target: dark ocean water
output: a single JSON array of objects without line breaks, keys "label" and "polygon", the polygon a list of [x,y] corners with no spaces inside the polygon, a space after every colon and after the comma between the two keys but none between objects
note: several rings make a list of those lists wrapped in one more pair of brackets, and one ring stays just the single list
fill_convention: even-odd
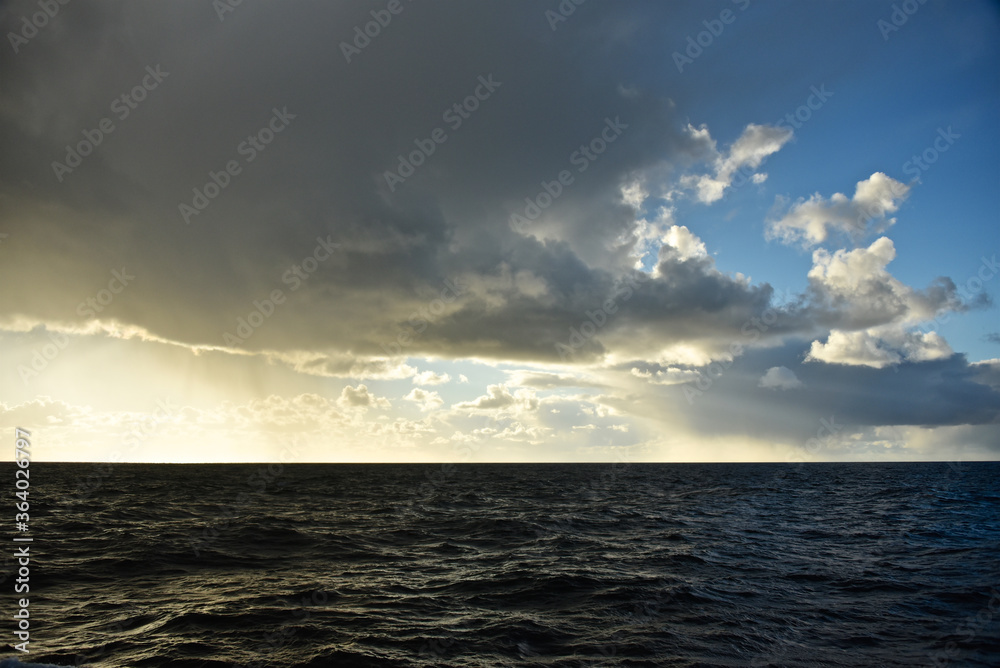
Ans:
[{"label": "dark ocean water", "polygon": [[[1000,657],[1000,463],[744,465],[368,465],[220,466],[32,464],[31,654],[21,660],[114,667],[197,666],[999,666]],[[7,548],[2,589],[11,592],[14,567]],[[10,639],[13,623],[5,613],[3,634]]]}]

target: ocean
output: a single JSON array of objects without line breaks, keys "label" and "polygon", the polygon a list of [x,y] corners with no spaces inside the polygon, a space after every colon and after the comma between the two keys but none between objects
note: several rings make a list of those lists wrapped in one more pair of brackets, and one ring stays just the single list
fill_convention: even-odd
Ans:
[{"label": "ocean", "polygon": [[[30,654],[6,648],[5,657],[64,666],[139,667],[572,666],[999,666],[1000,654],[1000,463],[791,464],[135,465],[41,463],[31,464],[30,594],[15,594],[13,465],[7,464],[11,508],[2,579],[7,611],[22,595],[30,598]],[[17,622],[4,613],[0,628],[12,644]]]}]

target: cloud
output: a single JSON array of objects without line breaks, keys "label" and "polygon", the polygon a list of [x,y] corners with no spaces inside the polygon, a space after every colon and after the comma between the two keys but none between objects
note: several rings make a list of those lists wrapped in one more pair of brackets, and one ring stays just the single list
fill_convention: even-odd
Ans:
[{"label": "cloud", "polygon": [[474,400],[455,404],[455,408],[464,409],[480,409],[505,408],[514,404],[516,400],[506,387],[505,385],[497,384],[488,386],[486,395],[483,395]]},{"label": "cloud", "polygon": [[714,175],[687,175],[681,179],[681,186],[688,188],[693,188],[699,201],[708,205],[723,198],[726,189],[732,185],[734,175],[743,169],[756,185],[766,180],[766,174],[753,172],[766,158],[780,150],[793,136],[793,130],[788,127],[777,127],[750,123],[741,135],[729,148],[727,153],[718,152],[706,126],[696,129],[689,125],[687,130],[692,136],[708,144],[710,152],[714,154]]},{"label": "cloud", "polygon": [[534,445],[543,444],[552,431],[544,427],[534,426],[528,426],[517,420],[513,420],[501,429],[496,427],[487,427],[474,429],[467,433],[459,431],[454,433],[450,439],[463,443],[472,443],[487,440],[493,443],[504,441],[515,443],[519,442]]},{"label": "cloud", "polygon": [[439,374],[429,370],[417,374],[413,376],[412,383],[419,385],[437,385],[449,382],[451,378],[447,373]]},{"label": "cloud", "polygon": [[859,332],[847,333],[833,330],[830,334],[826,343],[818,341],[813,342],[806,360],[840,364],[861,365],[879,368],[899,363],[901,359],[898,353],[880,347],[878,339],[865,332]]},{"label": "cloud", "polygon": [[[331,429],[343,430],[350,420],[332,399],[312,392],[290,396],[271,395],[245,402],[224,401],[212,406],[200,407],[175,403],[169,398],[156,401],[155,409],[148,412],[127,410],[99,410],[90,406],[74,405],[44,397],[16,406],[0,405],[0,427],[6,425],[45,430],[47,451],[61,454],[65,461],[115,461],[115,457],[129,461],[164,461],[166,452],[177,461],[226,461],[243,460],[248,454],[260,460],[272,457],[284,450],[287,456],[304,455],[305,449],[293,447],[301,438],[316,437],[325,444]],[[211,442],[213,446],[211,453],[205,452],[204,442]]]},{"label": "cloud", "polygon": [[795,389],[803,387],[803,383],[796,377],[795,373],[786,367],[781,366],[769,368],[765,374],[760,379],[758,387],[774,390],[780,389],[785,390]]},{"label": "cloud", "polygon": [[41,396],[30,401],[15,405],[10,405],[0,402],[0,427],[6,430],[21,427],[30,429],[58,424],[67,424],[82,418],[85,410],[47,396]]},{"label": "cloud", "polygon": [[551,389],[563,387],[600,387],[600,383],[574,375],[525,370],[513,370],[508,372],[510,385],[538,389]]},{"label": "cloud", "polygon": [[853,332],[831,331],[826,342],[813,341],[806,361],[824,362],[829,364],[862,365],[880,369],[905,361],[923,361],[945,359],[951,356],[953,352],[945,340],[935,332],[924,333],[874,329]]},{"label": "cloud", "polygon": [[887,271],[886,267],[896,256],[894,243],[886,237],[880,237],[869,246],[848,251],[843,249],[830,253],[824,249],[813,251],[813,266],[808,275],[810,290],[810,314],[817,323],[842,328],[862,328],[891,323],[913,324],[932,319],[944,312],[966,310],[951,279],[939,278],[927,290],[919,291],[903,284]]},{"label": "cloud", "polygon": [[637,368],[632,368],[630,372],[633,376],[647,380],[651,383],[658,385],[673,385],[685,383],[695,380],[700,376],[698,371],[691,369],[669,368],[663,369],[659,369],[654,372]]},{"label": "cloud", "polygon": [[512,393],[505,384],[492,384],[487,387],[487,393],[473,400],[469,401],[456,403],[452,408],[460,410],[488,410],[497,409],[502,410],[506,409],[515,410],[537,410],[539,403],[534,391],[522,389]]},{"label": "cloud", "polygon": [[291,397],[272,395],[240,405],[225,402],[217,409],[197,409],[185,407],[184,414],[204,424],[230,424],[245,428],[252,426],[274,431],[302,431],[323,430],[344,422],[347,418],[335,406],[345,407],[345,404],[314,393],[304,393]]},{"label": "cloud", "polygon": [[671,207],[659,206],[652,221],[644,217],[636,221],[635,225],[629,234],[623,234],[623,241],[631,244],[630,257],[635,258],[633,269],[642,270],[649,256],[655,258],[659,249],[667,240],[670,230],[674,225],[674,211]]},{"label": "cloud", "polygon": [[360,380],[369,379],[404,379],[415,375],[417,370],[398,359],[371,357],[365,357],[337,352],[332,353],[326,352],[284,351],[277,352],[266,351],[261,353],[270,358],[287,364],[297,372],[318,376],[348,378]]},{"label": "cloud", "polygon": [[[971,364],[960,354],[924,361],[901,360],[895,364],[829,364],[804,361],[812,345],[807,341],[793,340],[775,347],[749,349],[731,366],[716,365],[715,370],[701,369],[703,377],[688,384],[658,387],[655,392],[636,394],[632,400],[618,404],[624,412],[656,421],[682,440],[685,434],[696,434],[699,439],[749,438],[762,443],[801,447],[818,432],[822,420],[844,426],[833,443],[842,449],[809,454],[814,458],[851,458],[851,435],[871,426],[906,425],[919,429],[948,425],[981,425],[999,435],[996,424],[1000,402],[1000,374],[989,364]],[[789,369],[808,391],[760,391],[761,380],[775,366]],[[768,454],[768,460],[786,461],[783,447]]]},{"label": "cloud", "polygon": [[[867,179],[857,183],[852,199],[841,193],[835,193],[827,200],[817,193],[806,200],[798,199],[780,218],[769,220],[766,229],[767,237],[788,244],[799,243],[808,248],[827,241],[831,232],[839,232],[856,241],[868,235],[882,232],[895,223],[897,219],[886,216],[898,210],[900,203],[908,197],[911,188],[877,171]],[[782,205],[779,199],[775,206]]]},{"label": "cloud", "polygon": [[682,261],[696,259],[706,258],[708,254],[704,243],[685,226],[672,225],[668,230],[663,240],[666,246],[673,250],[674,255],[677,259]]},{"label": "cloud", "polygon": [[365,384],[359,384],[356,388],[349,385],[344,387],[337,401],[338,405],[345,408],[358,408],[367,410],[369,408],[389,408],[391,405],[388,399],[381,397],[377,397],[369,391]]},{"label": "cloud", "polygon": [[422,411],[429,411],[440,407],[444,403],[438,392],[432,391],[426,391],[419,388],[414,388],[402,399],[417,403]]},{"label": "cloud", "polygon": [[940,277],[925,290],[917,290],[903,284],[885,269],[897,254],[893,242],[886,237],[881,237],[866,248],[841,249],[831,253],[821,248],[813,252],[813,268],[808,272],[809,288],[808,317],[817,325],[825,325],[831,328],[826,341],[814,340],[807,357],[808,361],[882,368],[906,361],[925,361],[947,358],[954,352],[937,332],[918,332],[914,329],[921,323],[932,320],[947,312],[960,312],[969,309],[960,299],[953,281]]},{"label": "cloud", "polygon": [[[125,18],[109,8],[92,8],[93,20],[66,25],[65,44],[103,44],[104,51],[79,58],[55,49],[8,73],[0,133],[11,152],[60,158],[83,128],[92,128],[127,82],[155,55],[169,76],[80,167],[57,183],[48,163],[0,160],[0,192],[11,237],[34,254],[10,253],[0,265],[0,284],[12,283],[40,264],[60,266],[19,290],[0,293],[0,313],[70,327],[88,326],[76,307],[107,283],[110,269],[136,266],[134,281],[100,316],[148,339],[201,350],[265,356],[311,376],[358,380],[408,378],[418,373],[406,360],[424,357],[561,362],[558,346],[610,299],[613,310],[599,333],[573,352],[578,363],[610,357],[651,359],[675,344],[718,350],[721,331],[731,331],[766,310],[771,289],[719,272],[692,228],[673,224],[669,206],[648,222],[635,209],[651,193],[676,190],[679,175],[707,161],[716,180],[730,181],[787,141],[790,131],[750,123],[724,153],[717,152],[706,127],[693,131],[664,88],[622,82],[621,73],[635,55],[599,55],[621,20],[620,12],[600,8],[590,14],[591,29],[550,35],[524,31],[523,16],[536,11],[525,1],[483,10],[456,3],[404,17],[397,40],[381,41],[349,65],[324,26],[353,25],[370,18],[362,4],[343,3],[291,12],[271,7],[241,7],[239,28],[227,32],[227,55],[207,71],[196,55],[219,37],[194,9],[178,5],[151,7]],[[438,125],[449,135],[426,164],[391,191],[383,176]],[[505,224],[563,170],[574,178],[523,235]],[[243,169],[188,225],[177,212],[232,158]],[[457,129],[443,121],[442,112],[466,96],[490,73],[501,86]],[[570,161],[573,151],[601,136],[608,117],[629,126],[584,172]],[[236,148],[268,123],[276,107],[296,116],[250,163]],[[647,24],[671,25],[694,9],[651,6],[629,10]],[[221,80],[273,92],[256,105],[233,95]],[[297,46],[269,53],[258,45],[261,30]],[[364,99],[373,86],[386,93],[386,104],[344,106],[343,99]],[[414,71],[436,71],[434,85],[413,96]],[[554,39],[581,56],[568,61],[550,59]],[[317,88],[311,70],[318,62],[337,88]],[[636,270],[636,257],[648,257],[657,268],[654,278]],[[489,35],[470,49],[466,39],[476,25]],[[411,58],[431,34],[440,49]],[[245,331],[256,322],[240,344],[227,344],[224,335]],[[551,81],[558,80],[566,95],[551,96]],[[128,32],[145,38],[126,42],[114,36]],[[176,25],[199,24],[180,38]],[[587,99],[594,114],[582,113],[578,99]],[[473,169],[487,153],[491,169]]]},{"label": "cloud", "polygon": [[1000,391],[1000,359],[983,360],[970,366],[977,372],[976,379],[980,382],[993,388]]}]

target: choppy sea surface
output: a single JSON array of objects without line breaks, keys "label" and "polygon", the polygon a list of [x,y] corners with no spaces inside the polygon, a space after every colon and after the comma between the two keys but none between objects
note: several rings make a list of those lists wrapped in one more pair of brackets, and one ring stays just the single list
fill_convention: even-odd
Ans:
[{"label": "choppy sea surface", "polygon": [[[21,661],[102,667],[341,666],[1000,666],[1000,463],[621,465],[107,465],[34,463],[31,467],[31,653]],[[14,601],[14,547],[4,550],[2,587]],[[11,640],[14,622],[5,614],[0,629]]]}]

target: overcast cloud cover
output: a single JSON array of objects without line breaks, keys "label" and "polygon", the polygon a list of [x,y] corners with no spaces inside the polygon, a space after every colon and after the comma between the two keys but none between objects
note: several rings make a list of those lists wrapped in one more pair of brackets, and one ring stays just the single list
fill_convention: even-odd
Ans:
[{"label": "overcast cloud cover", "polygon": [[1000,445],[1000,390],[996,316],[998,16],[995,4],[927,1],[902,22],[884,2],[476,2],[68,3],[43,21],[35,2],[8,2],[0,10],[5,43],[0,51],[0,374],[0,423],[36,430],[42,459],[384,461],[920,459],[996,458]]}]

